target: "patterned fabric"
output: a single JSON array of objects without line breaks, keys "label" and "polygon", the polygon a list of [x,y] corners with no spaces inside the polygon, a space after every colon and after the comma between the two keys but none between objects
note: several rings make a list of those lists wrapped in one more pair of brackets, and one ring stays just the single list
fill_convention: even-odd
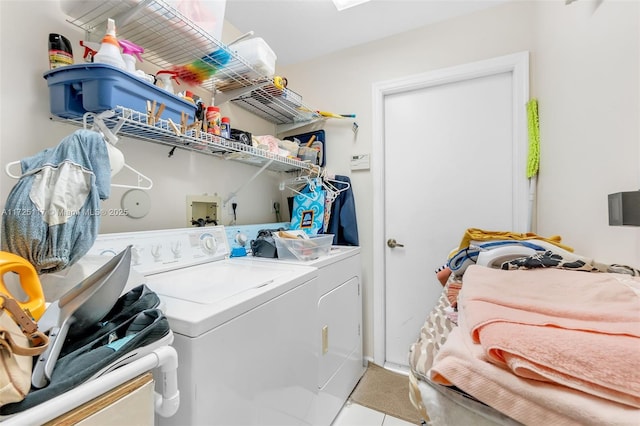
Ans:
[{"label": "patterned fabric", "polygon": [[614,264],[610,264],[612,265],[607,265],[607,268],[606,272],[613,273],[618,273],[627,274],[633,276],[640,276],[640,270],[634,268],[630,266],[624,265]]},{"label": "patterned fabric", "polygon": [[560,254],[549,251],[531,256],[524,257],[505,262],[501,265],[501,269],[506,270],[545,268],[553,267],[562,269],[577,270],[591,272],[601,272],[627,274],[633,276],[640,276],[640,270],[634,268],[626,265],[614,264],[609,265],[596,262],[590,262],[578,259],[567,261]]},{"label": "patterned fabric", "polygon": [[414,374],[418,377],[427,380],[429,370],[437,353],[446,340],[449,334],[455,325],[450,319],[446,311],[453,310],[447,296],[447,291],[451,281],[445,287],[436,305],[429,315],[420,331],[419,339],[411,346],[409,353],[409,364]]},{"label": "patterned fabric", "polygon": [[539,252],[543,252],[550,249],[553,245],[540,240],[518,241],[504,240],[477,243],[475,242],[468,247],[463,248],[458,251],[451,254],[448,261],[448,266],[456,277],[462,277],[467,267],[471,265],[476,264],[478,257],[481,252],[505,247],[518,246],[525,247]]},{"label": "patterned fabric", "polygon": [[555,268],[575,270],[590,272],[597,272],[600,270],[593,265],[582,260],[566,261],[564,259],[560,254],[554,253],[551,251],[546,251],[543,253],[539,253],[531,256],[518,258],[504,263],[501,265],[501,269],[506,270],[528,269],[541,268]]}]

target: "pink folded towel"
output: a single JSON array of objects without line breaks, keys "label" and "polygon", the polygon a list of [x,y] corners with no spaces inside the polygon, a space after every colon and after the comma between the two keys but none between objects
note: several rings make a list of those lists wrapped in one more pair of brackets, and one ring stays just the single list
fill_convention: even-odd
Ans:
[{"label": "pink folded towel", "polygon": [[456,327],[449,335],[448,339],[437,354],[429,374],[432,381],[445,385],[454,385],[481,401],[520,422],[529,425],[575,425],[585,426],[620,425],[637,426],[640,422],[640,409],[613,402],[552,383],[523,378],[513,374],[507,369],[488,362],[481,345],[473,343],[470,336],[462,331],[462,327]]},{"label": "pink folded towel", "polygon": [[473,265],[467,270],[459,299],[460,315],[464,317],[465,330],[476,343],[481,344],[489,361],[508,368],[515,374],[525,378],[555,383],[596,396],[640,408],[640,279],[622,274],[592,273],[554,269],[515,271],[504,271]]},{"label": "pink folded towel", "polygon": [[496,322],[480,328],[480,341],[490,362],[506,366],[515,374],[521,377],[559,384],[603,398],[640,408],[640,365],[637,360],[640,349],[640,339],[623,335],[605,335],[596,333],[551,327],[531,326],[501,322]]},{"label": "pink folded towel", "polygon": [[472,265],[465,275],[459,298],[459,308],[467,311],[467,322],[477,342],[476,329],[484,324],[498,320],[535,325],[546,325],[611,334],[626,334],[640,338],[640,278],[622,274],[600,273],[592,273],[549,268],[545,269],[507,271]]}]

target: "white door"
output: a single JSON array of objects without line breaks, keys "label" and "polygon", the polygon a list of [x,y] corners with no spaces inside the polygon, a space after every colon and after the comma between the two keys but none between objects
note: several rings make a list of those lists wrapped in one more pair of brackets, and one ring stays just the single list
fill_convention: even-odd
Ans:
[{"label": "white door", "polygon": [[527,185],[525,170],[527,147],[525,113],[529,79],[515,73],[527,73],[527,54],[520,54],[467,65],[379,85],[378,107],[381,114],[381,150],[374,156],[382,159],[376,163],[375,177],[381,179],[382,197],[382,215],[376,226],[374,257],[384,259],[373,263],[384,267],[374,273],[374,297],[382,292],[383,301],[375,300],[374,361],[395,368],[406,369],[409,347],[416,339],[427,315],[436,303],[442,289],[435,276],[435,270],[446,262],[448,253],[457,246],[466,228],[526,232],[527,204]]}]

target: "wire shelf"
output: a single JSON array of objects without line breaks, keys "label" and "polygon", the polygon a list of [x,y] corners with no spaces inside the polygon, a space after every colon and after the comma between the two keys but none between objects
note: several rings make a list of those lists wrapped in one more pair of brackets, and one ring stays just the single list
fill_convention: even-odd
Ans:
[{"label": "wire shelf", "polygon": [[[167,119],[157,119],[154,124],[148,124],[148,114],[123,107],[117,106],[110,117],[102,119],[112,131],[121,126],[117,133],[128,137],[214,156],[256,166],[264,166],[268,164],[267,169],[280,172],[290,172],[302,170],[310,170],[313,166],[309,163],[282,156],[212,134],[196,130],[188,130],[183,133],[176,133],[172,125]],[[78,126],[86,125],[82,116],[73,118],[64,118],[53,116],[53,120],[68,122]],[[88,124],[92,124],[92,119],[90,115],[85,118]]]},{"label": "wire shelf", "polygon": [[266,76],[257,71],[231,48],[223,44],[162,0],[105,0],[101,1],[71,1],[65,11],[70,18],[68,22],[84,30],[91,41],[99,42],[104,34],[107,18],[115,19],[119,38],[126,39],[144,47],[143,59],[163,69],[168,69],[175,65],[188,64],[220,49],[230,52],[230,59],[228,63],[214,72],[201,86],[212,93],[233,91],[244,89],[237,98],[229,99],[239,106],[275,124],[306,123],[322,119],[321,116],[303,104],[300,96],[287,89],[280,90],[271,83],[271,76]]}]

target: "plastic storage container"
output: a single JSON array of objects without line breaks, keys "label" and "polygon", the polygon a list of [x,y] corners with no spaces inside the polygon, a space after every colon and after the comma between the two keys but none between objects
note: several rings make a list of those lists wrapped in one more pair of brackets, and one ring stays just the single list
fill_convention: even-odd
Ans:
[{"label": "plastic storage container", "polygon": [[52,114],[60,117],[69,119],[81,117],[86,112],[100,112],[120,106],[140,112],[146,112],[146,101],[156,101],[157,105],[165,104],[165,108],[160,118],[165,119],[171,118],[174,122],[180,123],[182,111],[187,114],[189,121],[193,121],[196,108],[195,104],[186,101],[154,85],[113,66],[105,64],[88,64],[68,65],[67,66],[45,72],[43,76],[47,81],[50,93],[50,109]]},{"label": "plastic storage container", "polygon": [[249,63],[253,68],[264,76],[270,77],[274,75],[275,71],[276,56],[274,52],[262,38],[258,37],[241,41],[231,46],[231,49],[237,51],[238,55]]},{"label": "plastic storage container", "polygon": [[299,160],[305,162],[310,162],[311,164],[316,165],[317,163],[318,156],[318,152],[319,151],[314,148],[308,147],[299,147],[297,156],[301,159]]},{"label": "plastic storage container", "polygon": [[281,238],[274,234],[273,237],[276,244],[278,259],[297,259],[303,261],[312,260],[329,254],[332,244],[334,238],[334,234],[327,234],[309,237],[308,239],[298,238]]}]

